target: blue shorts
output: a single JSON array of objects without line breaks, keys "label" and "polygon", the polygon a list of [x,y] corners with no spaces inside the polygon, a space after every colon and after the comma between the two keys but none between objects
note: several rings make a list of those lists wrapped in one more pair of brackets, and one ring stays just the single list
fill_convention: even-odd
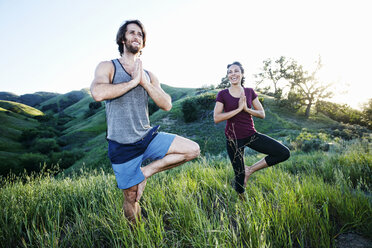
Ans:
[{"label": "blue shorts", "polygon": [[127,189],[138,184],[142,182],[145,178],[140,168],[142,164],[146,159],[157,160],[161,159],[165,156],[169,149],[176,135],[163,132],[159,132],[152,140],[143,154],[129,161],[123,163],[117,164],[112,164],[116,179],[118,188],[123,189]]}]

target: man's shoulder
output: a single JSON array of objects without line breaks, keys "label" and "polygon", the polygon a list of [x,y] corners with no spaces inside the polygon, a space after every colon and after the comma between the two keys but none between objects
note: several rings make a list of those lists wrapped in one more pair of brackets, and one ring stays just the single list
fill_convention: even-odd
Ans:
[{"label": "man's shoulder", "polygon": [[98,71],[105,72],[112,72],[114,70],[114,66],[113,61],[102,61],[98,64],[97,69]]},{"label": "man's shoulder", "polygon": [[113,67],[113,60],[108,60],[110,61],[101,61],[98,65],[98,66],[103,67]]}]

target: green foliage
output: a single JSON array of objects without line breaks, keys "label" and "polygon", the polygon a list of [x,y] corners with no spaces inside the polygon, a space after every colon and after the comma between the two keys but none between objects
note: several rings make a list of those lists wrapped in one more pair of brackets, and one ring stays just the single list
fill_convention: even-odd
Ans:
[{"label": "green foliage", "polygon": [[204,117],[209,114],[207,112],[212,110],[215,103],[216,95],[215,93],[206,93],[201,95],[193,97],[188,98],[182,102],[182,111],[185,122],[192,122],[196,120],[200,117]]},{"label": "green foliage", "polygon": [[287,96],[287,98],[284,98],[280,99],[279,103],[281,107],[284,107],[293,112],[297,112],[304,104],[304,102],[300,93],[294,91],[290,91]]},{"label": "green foliage", "polygon": [[197,105],[195,101],[191,98],[187,98],[189,99],[184,100],[182,104],[182,109],[184,120],[186,123],[195,121],[198,117],[197,109]]},{"label": "green foliage", "polygon": [[368,128],[371,129],[372,129],[372,98],[370,98],[368,102],[363,106],[363,112],[362,110],[363,116],[363,122],[366,123]]},{"label": "green foliage", "polygon": [[58,104],[56,103],[50,103],[52,104],[45,105],[41,107],[42,111],[49,111],[49,110],[53,112],[53,113],[57,113],[59,110]]},{"label": "green foliage", "polygon": [[337,121],[340,122],[351,124],[356,124],[369,127],[369,121],[363,116],[367,116],[361,111],[360,111],[353,109],[346,104],[340,104],[324,101],[318,101],[315,106],[317,111],[322,113],[326,115],[332,119]]},{"label": "green foliage", "polygon": [[322,150],[327,151],[329,148],[330,137],[326,134],[321,132],[310,133],[305,128],[291,143],[290,141],[290,146],[292,149],[301,150],[305,152],[308,152],[316,150]]},{"label": "green foliage", "polygon": [[148,107],[149,111],[149,115],[151,115],[158,110],[159,110],[159,108],[154,102],[152,99],[149,99]]},{"label": "green foliage", "polygon": [[59,145],[58,145],[56,140],[52,138],[39,138],[41,139],[37,139],[34,144],[33,147],[34,150],[43,154],[47,154],[54,151],[59,151],[60,149]]},{"label": "green foliage", "polygon": [[41,168],[45,162],[48,158],[45,155],[37,153],[25,153],[20,156],[20,167],[24,169],[28,172],[39,172]]},{"label": "green foliage", "polygon": [[82,151],[78,151],[74,150],[76,151],[71,151],[53,152],[51,153],[48,161],[50,165],[58,165],[60,169],[67,169],[83,156],[83,152]]},{"label": "green foliage", "polygon": [[89,109],[100,109],[98,108],[102,107],[102,103],[100,102],[93,102],[89,103]]},{"label": "green foliage", "polygon": [[227,76],[227,75],[221,79],[221,83],[215,88],[219,89],[224,89],[230,87],[231,84]]}]

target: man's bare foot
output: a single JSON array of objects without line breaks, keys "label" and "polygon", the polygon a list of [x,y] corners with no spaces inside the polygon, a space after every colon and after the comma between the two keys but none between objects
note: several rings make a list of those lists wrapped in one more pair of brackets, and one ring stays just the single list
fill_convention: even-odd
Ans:
[{"label": "man's bare foot", "polygon": [[[140,202],[139,201],[143,193],[146,186],[147,180],[146,176],[145,178],[139,185],[138,183],[137,193],[136,202]],[[144,169],[141,167],[140,169],[141,169],[143,173]]]},{"label": "man's bare foot", "polygon": [[248,179],[249,179],[250,175],[254,172],[252,168],[250,166],[246,166],[245,164],[245,174],[244,183],[244,187],[246,187]]}]

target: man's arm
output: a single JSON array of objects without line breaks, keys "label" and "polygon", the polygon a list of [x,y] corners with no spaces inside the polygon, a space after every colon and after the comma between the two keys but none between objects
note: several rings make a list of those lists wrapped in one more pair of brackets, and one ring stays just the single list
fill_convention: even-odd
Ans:
[{"label": "man's arm", "polygon": [[97,67],[95,72],[95,76],[90,88],[92,96],[95,101],[101,101],[116,98],[126,93],[130,90],[138,85],[140,81],[141,76],[139,64],[137,62],[133,74],[133,79],[129,82],[114,84],[112,84],[112,76],[114,72],[114,67],[111,61],[105,61],[100,63]]},{"label": "man's arm", "polygon": [[151,82],[148,81],[144,71],[142,69],[142,80],[140,84],[141,84],[148,93],[158,107],[166,111],[170,111],[172,107],[172,103],[171,98],[161,87],[159,82],[157,78],[153,73],[149,72]]}]

